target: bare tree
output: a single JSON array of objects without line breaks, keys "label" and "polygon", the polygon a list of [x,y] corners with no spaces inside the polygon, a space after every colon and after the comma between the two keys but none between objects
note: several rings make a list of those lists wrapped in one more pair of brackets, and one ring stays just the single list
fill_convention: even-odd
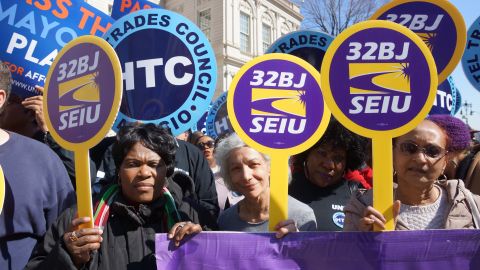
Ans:
[{"label": "bare tree", "polygon": [[388,0],[294,0],[293,2],[300,5],[304,19],[302,27],[309,29],[316,28],[331,35],[335,36],[351,25],[368,19],[374,12],[379,7],[384,4]]}]

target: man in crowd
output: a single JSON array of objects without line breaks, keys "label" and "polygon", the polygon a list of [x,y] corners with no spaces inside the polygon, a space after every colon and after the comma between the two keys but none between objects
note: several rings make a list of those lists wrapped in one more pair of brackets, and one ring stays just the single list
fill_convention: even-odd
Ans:
[{"label": "man in crowd", "polygon": [[[0,181],[5,181],[5,198],[0,218],[0,269],[23,269],[27,262],[36,243],[45,233],[47,229],[56,219],[61,212],[75,203],[75,194],[66,170],[58,156],[44,144],[10,131],[0,128],[0,164],[3,169],[5,179]],[[8,66],[0,61],[0,114],[5,107],[11,91],[12,80]],[[11,115],[8,117],[15,117],[20,115]]]}]

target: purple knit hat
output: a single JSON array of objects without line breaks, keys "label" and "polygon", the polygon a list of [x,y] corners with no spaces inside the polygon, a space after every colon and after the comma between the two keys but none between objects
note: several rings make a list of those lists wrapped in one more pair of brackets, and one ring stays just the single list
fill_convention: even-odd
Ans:
[{"label": "purple knit hat", "polygon": [[457,118],[450,115],[443,114],[429,115],[426,119],[435,123],[439,126],[443,128],[446,132],[450,140],[449,145],[447,151],[453,151],[464,150],[470,147],[471,140],[470,131],[469,127],[461,120]]}]

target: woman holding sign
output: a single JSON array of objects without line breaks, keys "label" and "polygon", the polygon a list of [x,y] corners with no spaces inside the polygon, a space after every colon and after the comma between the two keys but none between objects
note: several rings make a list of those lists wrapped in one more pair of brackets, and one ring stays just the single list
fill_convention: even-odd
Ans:
[{"label": "woman holding sign", "polygon": [[[270,181],[275,181],[275,179],[270,179],[270,158],[266,155],[260,153],[254,149],[248,146],[235,133],[220,141],[215,154],[216,159],[220,166],[220,171],[228,188],[245,196],[245,198],[236,204],[227,209],[220,215],[218,223],[220,230],[252,232],[264,232],[268,230],[270,192]],[[275,227],[277,239],[290,232],[301,231],[316,231],[316,226],[315,217],[311,208],[291,197],[288,197],[288,205],[289,219],[279,222]]]},{"label": "woman holding sign", "polygon": [[[393,162],[397,186],[394,191],[395,202],[393,206],[393,210],[396,230],[450,229],[457,229],[480,228],[480,215],[478,209],[480,202],[480,197],[473,194],[465,188],[463,181],[458,179],[448,180],[443,175],[448,161],[447,150],[453,138],[449,138],[445,130],[428,118],[420,123],[415,129],[393,140]],[[374,224],[381,229],[385,228],[386,219],[381,213],[372,207],[372,191],[358,193],[345,208],[346,217],[344,231],[372,231]]]},{"label": "woman holding sign", "polygon": [[118,132],[113,152],[118,174],[118,183],[108,187],[94,209],[95,228],[78,228],[90,219],[85,217],[76,217],[76,209],[69,209],[62,214],[35,249],[26,269],[75,269],[85,266],[89,269],[155,269],[155,233],[167,233],[177,247],[186,236],[203,231],[198,222],[198,214],[195,207],[183,199],[192,194],[194,189],[192,180],[185,176],[183,180],[172,181],[171,177],[179,177],[174,173],[175,141],[167,130],[151,124],[144,125],[126,126]]}]

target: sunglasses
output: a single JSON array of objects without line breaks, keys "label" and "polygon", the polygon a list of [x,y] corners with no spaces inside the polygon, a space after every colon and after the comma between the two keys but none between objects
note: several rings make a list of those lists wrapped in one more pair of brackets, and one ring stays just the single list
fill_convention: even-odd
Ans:
[{"label": "sunglasses", "polygon": [[212,140],[210,141],[197,143],[197,147],[201,148],[199,149],[209,148],[213,148],[215,146],[215,142]]},{"label": "sunglasses", "polygon": [[430,144],[424,147],[421,147],[416,144],[412,142],[404,142],[400,144],[399,145],[400,149],[402,153],[410,155],[413,155],[419,152],[419,151],[423,153],[426,157],[433,159],[438,159],[446,155],[447,151],[443,148],[442,147]]}]

